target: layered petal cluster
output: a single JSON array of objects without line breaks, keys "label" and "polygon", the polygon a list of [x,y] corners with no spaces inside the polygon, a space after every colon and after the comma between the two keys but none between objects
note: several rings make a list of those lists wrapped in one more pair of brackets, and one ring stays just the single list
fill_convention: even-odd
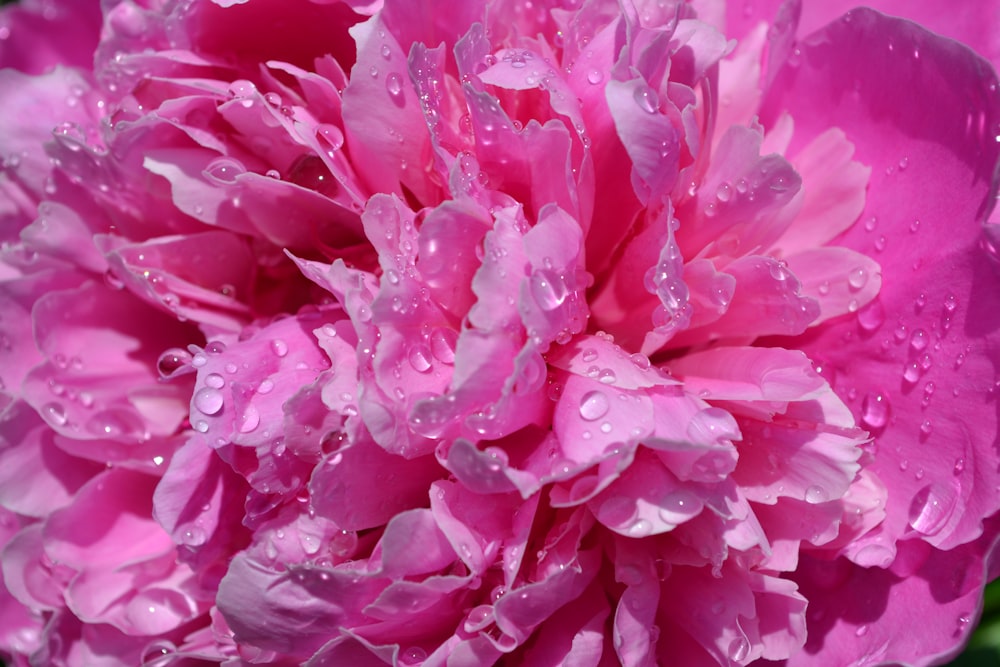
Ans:
[{"label": "layered petal cluster", "polygon": [[878,11],[816,1],[596,0],[108,0],[28,0],[0,11],[0,194],[0,653],[14,665],[191,667],[197,665],[768,665],[937,664],[961,648],[980,610],[983,585],[996,575],[1000,473],[996,369],[1000,356],[999,232],[993,213],[1000,160],[1000,92],[989,58],[998,55],[995,37],[943,4],[880,1]]}]

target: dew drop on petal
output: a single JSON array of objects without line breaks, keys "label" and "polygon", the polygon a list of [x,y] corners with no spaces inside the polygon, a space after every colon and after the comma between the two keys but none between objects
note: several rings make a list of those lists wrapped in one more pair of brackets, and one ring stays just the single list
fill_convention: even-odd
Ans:
[{"label": "dew drop on petal", "polygon": [[192,362],[192,358],[191,354],[184,350],[179,348],[172,348],[162,353],[159,358],[157,365],[157,370],[162,378],[169,378],[183,370],[186,367],[190,366]]},{"label": "dew drop on petal", "polygon": [[431,352],[436,359],[444,363],[449,364],[454,363],[458,334],[453,329],[445,328],[438,328],[431,332],[429,340]]},{"label": "dew drop on petal", "polygon": [[915,329],[911,335],[910,347],[915,351],[919,352],[925,349],[928,344],[928,337],[926,333],[923,329]]},{"label": "dew drop on petal", "polygon": [[652,531],[652,526],[649,521],[642,519],[637,519],[628,527],[627,532],[629,536],[637,538],[648,536]]},{"label": "dew drop on petal", "polygon": [[402,94],[402,80],[399,74],[395,72],[391,72],[386,78],[386,88],[388,92],[393,98],[398,99]]},{"label": "dew drop on petal", "polygon": [[399,659],[400,664],[411,665],[417,664],[423,661],[427,658],[427,654],[425,650],[417,646],[413,646],[401,651],[400,650]]},{"label": "dew drop on petal", "polygon": [[657,112],[659,107],[659,101],[658,94],[646,84],[641,84],[635,88],[633,95],[635,101],[642,110],[648,113],[652,114]]},{"label": "dew drop on petal", "polygon": [[328,151],[334,151],[338,150],[343,146],[344,140],[343,134],[339,127],[331,124],[324,123],[316,126],[316,134],[317,138],[327,145]]},{"label": "dew drop on petal", "polygon": [[260,420],[260,415],[258,410],[253,404],[248,404],[240,417],[238,428],[241,433],[248,433],[253,431],[258,427]]},{"label": "dew drop on petal", "polygon": [[423,373],[427,372],[431,369],[432,363],[432,354],[430,349],[423,343],[418,343],[410,347],[407,358],[412,368],[417,371]]},{"label": "dew drop on petal", "polygon": [[245,166],[237,160],[227,157],[221,157],[215,159],[207,165],[204,171],[205,176],[216,183],[224,185],[229,185],[235,183],[238,177],[246,172]]},{"label": "dew drop on petal", "polygon": [[550,311],[559,307],[565,300],[568,294],[567,288],[563,279],[552,271],[541,270],[533,273],[529,279],[529,288],[536,303],[545,311]]},{"label": "dew drop on petal", "polygon": [[749,641],[744,637],[736,637],[729,643],[728,651],[730,659],[737,662],[741,662],[749,655],[751,647]]},{"label": "dew drop on petal", "polygon": [[805,495],[806,502],[810,504],[818,504],[824,502],[828,499],[828,493],[823,488],[814,485],[807,488]]},{"label": "dew drop on petal", "polygon": [[273,353],[278,357],[282,357],[286,356],[288,352],[288,348],[287,343],[280,339],[275,339],[270,342],[270,348]]},{"label": "dew drop on petal", "polygon": [[885,312],[880,300],[876,299],[858,311],[857,315],[859,324],[864,331],[871,332],[877,330],[884,323],[885,317]]},{"label": "dew drop on petal", "polygon": [[204,387],[197,392],[194,397],[194,406],[205,415],[213,415],[218,413],[222,409],[224,400],[223,394],[219,390],[209,387]]},{"label": "dew drop on petal", "polygon": [[857,267],[848,274],[848,284],[851,289],[855,291],[862,289],[865,285],[867,283],[868,277],[867,271],[861,267]]},{"label": "dew drop on petal", "polygon": [[206,376],[205,380],[205,384],[209,387],[217,389],[221,389],[225,385],[225,381],[223,377],[216,373],[211,373]]},{"label": "dew drop on petal", "polygon": [[41,409],[41,415],[46,421],[55,426],[64,426],[67,422],[67,416],[64,408],[61,404],[53,402],[43,405]]},{"label": "dew drop on petal", "polygon": [[888,421],[889,407],[889,400],[886,394],[878,392],[866,395],[862,402],[862,422],[867,426],[873,429],[878,429],[884,427]]},{"label": "dew drop on petal", "polygon": [[948,494],[944,488],[935,484],[931,484],[920,490],[914,498],[910,508],[910,524],[916,531],[928,536],[937,534],[944,528],[954,511],[957,494]]}]

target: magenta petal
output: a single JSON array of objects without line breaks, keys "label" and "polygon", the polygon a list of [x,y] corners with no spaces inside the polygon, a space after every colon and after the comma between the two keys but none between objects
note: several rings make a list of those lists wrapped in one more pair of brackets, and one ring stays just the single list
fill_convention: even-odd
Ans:
[{"label": "magenta petal", "polygon": [[[444,473],[431,455],[410,460],[387,452],[373,442],[358,442],[340,450],[314,471],[310,484],[313,505],[318,513],[331,519],[344,529],[359,530],[385,524],[397,513],[425,503],[429,484]],[[381,487],[390,483],[394,489],[392,500],[371,497],[371,489]]]},{"label": "magenta petal", "polygon": [[6,408],[4,429],[0,437],[0,505],[25,516],[44,517],[56,509],[69,503],[74,493],[91,477],[103,468],[98,464],[73,457],[61,450],[54,442],[54,432],[41,422],[37,415],[23,403]]},{"label": "magenta petal", "polygon": [[650,205],[664,197],[672,188],[678,176],[679,137],[668,118],[659,113],[657,94],[643,78],[624,82],[612,81],[606,87],[607,102],[619,137],[633,164],[632,185],[636,195],[643,204]]},{"label": "magenta petal", "polygon": [[[979,535],[981,518],[996,511],[996,412],[972,407],[991,400],[993,378],[997,344],[995,275],[980,245],[980,224],[992,204],[993,172],[1000,146],[994,139],[1000,116],[995,74],[966,47],[933,36],[913,24],[884,17],[869,10],[857,10],[802,44],[801,66],[787,68],[779,75],[766,106],[766,118],[788,108],[796,118],[796,138],[814,136],[835,123],[857,147],[856,158],[873,169],[863,220],[837,240],[838,244],[867,253],[881,234],[887,243],[878,258],[882,269],[881,312],[896,314],[891,320],[877,312],[827,322],[805,341],[804,349],[826,369],[841,395],[855,395],[849,406],[877,436],[878,446],[872,468],[890,490],[886,520],[878,529],[890,543],[911,531],[941,548],[951,548]],[[881,67],[871,67],[871,59],[884,52],[887,39],[901,57],[884,59]],[[920,102],[932,94],[937,101],[929,110]],[[978,428],[965,428],[971,418]]]},{"label": "magenta petal", "polygon": [[[920,665],[940,664],[955,655],[974,627],[979,613],[981,588],[984,584],[985,568],[984,554],[994,551],[993,538],[983,538],[948,551],[937,550],[917,541],[902,541],[896,563],[891,569],[863,568],[842,560],[832,562],[806,558],[795,577],[807,598],[823,602],[809,608],[809,635],[803,651],[789,660],[789,666],[808,667],[833,664],[847,664],[871,655],[881,662]],[[924,621],[932,612],[941,622],[928,624]],[[910,631],[916,624],[923,629],[919,632]]]}]

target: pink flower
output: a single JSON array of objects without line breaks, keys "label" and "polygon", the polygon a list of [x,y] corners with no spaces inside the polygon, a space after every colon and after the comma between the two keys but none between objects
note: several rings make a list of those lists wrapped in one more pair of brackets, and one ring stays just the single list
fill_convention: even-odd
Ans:
[{"label": "pink flower", "polygon": [[996,176],[1000,153],[1000,99],[992,66],[1000,51],[980,3],[876,2],[885,14],[839,2],[486,1],[217,0],[82,3],[29,1],[0,11],[0,158],[0,410],[0,653],[14,665],[583,665],[934,665],[960,650],[977,618],[984,584],[996,575],[998,330]]}]

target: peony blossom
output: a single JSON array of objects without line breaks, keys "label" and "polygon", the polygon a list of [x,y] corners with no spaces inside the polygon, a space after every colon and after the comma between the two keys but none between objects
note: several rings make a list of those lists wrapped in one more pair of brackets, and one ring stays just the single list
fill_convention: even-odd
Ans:
[{"label": "peony blossom", "polygon": [[993,213],[1000,165],[999,2],[876,0],[874,10],[832,0],[25,0],[0,10],[0,498],[0,653],[11,665],[190,667],[201,665],[631,665],[836,667],[939,664],[959,652],[979,616],[984,585],[1000,574],[995,547],[999,533],[1000,217]]}]

